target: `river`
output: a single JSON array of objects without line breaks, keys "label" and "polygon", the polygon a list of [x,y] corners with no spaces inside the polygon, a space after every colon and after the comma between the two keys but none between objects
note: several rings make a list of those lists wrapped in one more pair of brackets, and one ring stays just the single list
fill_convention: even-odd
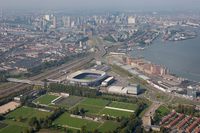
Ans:
[{"label": "river", "polygon": [[162,39],[158,39],[154,41],[151,45],[147,46],[144,50],[138,50],[136,49],[131,52],[132,57],[143,57],[153,63],[163,65],[167,67],[170,71],[170,73],[176,74],[177,75],[181,77],[189,79],[189,80],[200,81],[200,33],[196,38],[182,41],[163,41]]}]

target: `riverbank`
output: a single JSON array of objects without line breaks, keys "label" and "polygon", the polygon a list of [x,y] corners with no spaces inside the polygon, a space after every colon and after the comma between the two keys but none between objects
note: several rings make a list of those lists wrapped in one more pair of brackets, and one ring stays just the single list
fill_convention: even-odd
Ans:
[{"label": "riverbank", "polygon": [[161,65],[165,66],[169,69],[171,73],[184,78],[195,81],[200,81],[200,70],[199,72],[200,64],[200,56],[199,52],[200,48],[200,36],[196,37],[198,38],[181,41],[174,41],[176,42],[170,41],[164,41],[160,38],[154,41],[153,43],[142,50],[134,49],[133,51],[129,52],[130,55],[135,58],[139,57],[143,57],[147,60],[152,62],[152,63]]}]

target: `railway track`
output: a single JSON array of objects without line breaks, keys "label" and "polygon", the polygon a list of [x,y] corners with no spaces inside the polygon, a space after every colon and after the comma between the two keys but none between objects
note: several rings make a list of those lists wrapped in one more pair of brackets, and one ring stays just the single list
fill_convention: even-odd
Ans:
[{"label": "railway track", "polygon": [[[54,78],[55,79],[64,75],[63,73],[60,73],[60,71],[68,71],[72,69],[75,70],[78,68],[80,68],[85,64],[89,62],[95,58],[100,58],[100,59],[107,53],[104,47],[105,46],[99,46],[99,51],[94,55],[92,55],[78,59],[69,63],[64,64],[59,67],[49,70],[48,71],[43,73],[29,78],[29,80],[34,80],[39,81],[50,78]],[[0,92],[0,98],[5,97],[12,94],[23,90],[30,86],[32,86],[31,85],[20,83],[18,84],[5,89],[1,89]]]},{"label": "railway track", "polygon": [[[53,69],[41,74],[34,76],[28,79],[31,80],[37,80],[37,81],[46,79],[55,77],[60,76],[61,73],[59,71],[65,70],[69,70],[80,66],[86,63],[87,63],[93,59],[93,57],[92,56],[86,57],[85,57],[66,64],[64,64],[59,67]],[[8,88],[2,89],[0,89],[0,98],[2,98],[17,92],[24,90],[28,87],[31,86],[31,85],[20,83],[19,84],[12,86]]]},{"label": "railway track", "polygon": [[57,72],[67,69],[69,67],[74,65],[87,59],[88,58],[92,58],[90,57],[84,57],[86,58],[77,59],[77,60],[63,65],[54,69],[48,71],[44,73],[37,75],[33,77],[29,78],[29,80],[43,80],[52,76],[53,75],[55,75],[59,73]]},{"label": "railway track", "polygon": [[[85,64],[89,63],[93,58],[91,57],[89,58],[88,58],[84,60],[79,61],[70,65],[69,66],[59,70],[60,71],[64,71],[62,70],[66,71],[70,71],[71,69],[75,69],[80,67],[84,65]],[[65,74],[59,72],[57,73],[51,74],[51,75],[47,77],[51,79],[56,79],[64,75],[65,75]]]}]

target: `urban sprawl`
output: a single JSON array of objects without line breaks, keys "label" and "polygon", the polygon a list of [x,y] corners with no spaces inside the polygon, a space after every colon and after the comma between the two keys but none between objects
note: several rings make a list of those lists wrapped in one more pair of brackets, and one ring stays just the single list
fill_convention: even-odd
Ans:
[{"label": "urban sprawl", "polygon": [[196,29],[200,28],[200,18],[199,14],[191,13],[172,15],[164,13],[150,12],[110,12],[85,15],[69,14],[65,12],[55,12],[51,11],[41,12],[8,12],[1,10],[0,21],[0,128],[0,133],[9,133],[13,132],[20,133],[37,132],[41,133],[52,132],[65,132],[69,133],[73,132],[92,133],[104,132],[108,133],[155,132],[167,132],[200,133],[200,83],[171,73],[169,69],[161,64],[155,64],[142,57],[135,57],[131,55],[132,50],[140,51],[148,48],[156,39],[160,38],[164,41],[183,41],[195,38],[200,35],[191,29]]}]

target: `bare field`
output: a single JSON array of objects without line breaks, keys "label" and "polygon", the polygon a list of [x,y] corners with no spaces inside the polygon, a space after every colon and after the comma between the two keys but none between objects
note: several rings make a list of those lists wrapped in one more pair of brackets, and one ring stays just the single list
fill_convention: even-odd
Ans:
[{"label": "bare field", "polygon": [[19,103],[12,101],[8,103],[1,106],[0,107],[0,114],[4,114],[8,112],[9,110],[13,110],[20,106],[20,103]]},{"label": "bare field", "polygon": [[73,96],[69,96],[69,97],[61,99],[57,104],[60,106],[64,107],[69,108],[75,105],[80,102],[84,99],[83,97]]}]

